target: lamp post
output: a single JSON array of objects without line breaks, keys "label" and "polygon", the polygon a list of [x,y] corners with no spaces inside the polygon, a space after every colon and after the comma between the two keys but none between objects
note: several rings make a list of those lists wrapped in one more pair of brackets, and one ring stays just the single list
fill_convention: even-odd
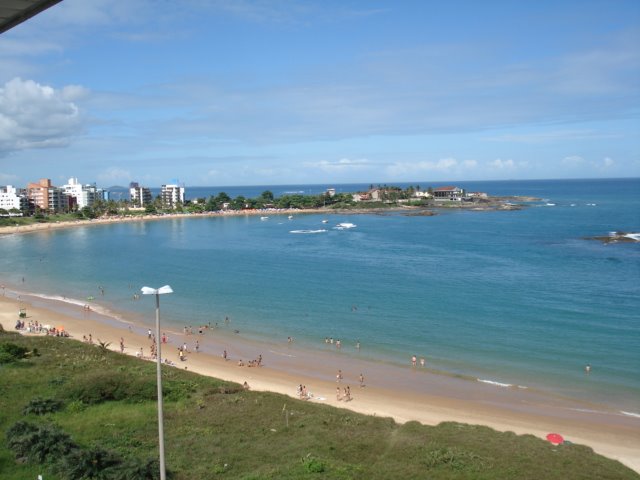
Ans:
[{"label": "lamp post", "polygon": [[162,294],[169,294],[174,292],[168,284],[158,289],[154,289],[146,286],[141,289],[142,294],[147,295],[156,295],[156,346],[157,374],[158,418],[159,446],[160,474],[160,480],[166,480],[164,444],[163,411],[163,400],[161,378],[161,354],[160,317],[159,296]]}]

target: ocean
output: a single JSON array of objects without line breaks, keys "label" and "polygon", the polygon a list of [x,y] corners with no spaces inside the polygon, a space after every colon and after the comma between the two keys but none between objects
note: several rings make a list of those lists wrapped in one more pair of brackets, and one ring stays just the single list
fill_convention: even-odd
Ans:
[{"label": "ocean", "polygon": [[[154,303],[147,298],[133,299],[140,287],[170,285],[175,293],[161,297],[162,322],[176,326],[224,323],[226,316],[242,336],[256,341],[281,342],[291,335],[299,347],[322,350],[327,337],[342,340],[344,355],[409,368],[411,356],[424,357],[430,370],[499,386],[514,385],[604,405],[640,416],[640,243],[605,244],[585,237],[608,235],[610,231],[640,232],[640,179],[453,182],[461,187],[494,195],[525,195],[541,199],[518,211],[442,211],[434,217],[406,216],[401,213],[305,215],[283,216],[198,217],[80,227],[25,235],[0,236],[0,274],[4,283],[22,291],[100,306],[117,315],[153,325]],[[319,194],[330,187],[343,192],[367,189],[369,184],[232,187],[187,187],[187,198],[207,197],[223,190],[231,196],[256,196],[268,188],[277,196],[287,193]],[[354,223],[355,228],[335,229],[342,222]],[[589,376],[583,371],[586,364],[593,366]],[[424,188],[440,185],[417,182]]]}]

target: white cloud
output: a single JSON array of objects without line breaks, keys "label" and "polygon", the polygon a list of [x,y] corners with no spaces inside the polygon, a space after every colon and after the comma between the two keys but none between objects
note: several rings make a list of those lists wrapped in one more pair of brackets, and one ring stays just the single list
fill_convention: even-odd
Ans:
[{"label": "white cloud", "polygon": [[448,157],[449,158],[442,158],[436,161],[427,161],[427,160],[411,162],[397,162],[388,166],[386,170],[389,175],[396,178],[405,178],[412,177],[426,173],[437,173],[452,174],[464,172],[465,169],[474,168],[478,163],[474,160],[467,160],[460,163],[457,159]]},{"label": "white cloud", "polygon": [[307,163],[306,166],[316,168],[328,172],[339,172],[349,170],[366,168],[373,165],[366,159],[355,159],[343,158],[337,161],[323,161],[312,163]]},{"label": "white cloud", "polygon": [[82,132],[84,127],[83,120],[80,110],[74,101],[86,94],[86,90],[77,86],[67,86],[60,90],[28,80],[14,78],[0,88],[0,154],[5,154],[12,151],[35,148],[56,147],[67,145],[72,137]]},{"label": "white cloud", "polygon": [[466,160],[462,162],[463,167],[470,169],[476,168],[478,166],[478,162],[475,160]]},{"label": "white cloud", "polygon": [[490,162],[489,161],[489,166],[496,169],[514,169],[515,167],[515,163],[510,159],[504,160],[500,159],[496,159]]},{"label": "white cloud", "polygon": [[604,168],[608,168],[613,167],[615,163],[613,159],[609,157],[605,157],[602,161],[602,167]]}]

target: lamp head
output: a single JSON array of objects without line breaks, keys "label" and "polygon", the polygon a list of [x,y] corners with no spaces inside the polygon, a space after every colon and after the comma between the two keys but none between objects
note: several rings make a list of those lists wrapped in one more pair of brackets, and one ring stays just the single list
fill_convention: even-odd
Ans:
[{"label": "lamp head", "polygon": [[173,293],[173,292],[172,288],[168,285],[164,285],[166,286],[161,287],[158,289],[151,288],[146,286],[141,288],[141,293],[145,295],[158,294],[166,294]]}]

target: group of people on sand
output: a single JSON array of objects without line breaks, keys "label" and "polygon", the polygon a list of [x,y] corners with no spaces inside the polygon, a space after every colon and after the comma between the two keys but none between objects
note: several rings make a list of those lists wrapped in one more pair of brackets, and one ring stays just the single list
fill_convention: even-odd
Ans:
[{"label": "group of people on sand", "polygon": [[306,385],[299,384],[296,392],[298,397],[302,400],[309,400],[313,398],[313,394],[307,390],[307,389]]},{"label": "group of people on sand", "polygon": [[[261,367],[262,365],[262,355],[260,354],[256,359],[252,360],[249,361],[246,365],[249,367]],[[241,358],[238,362],[238,366],[245,366],[244,362]],[[225,353],[226,355],[226,351],[225,349]],[[225,359],[226,361],[226,356]]]},{"label": "group of people on sand", "polygon": [[343,390],[344,394],[341,392],[341,388],[338,386],[336,389],[336,397],[337,401],[343,401],[347,402],[352,400],[350,388],[350,386],[346,386]]},{"label": "group of people on sand", "polygon": [[57,328],[43,325],[37,321],[33,322],[29,321],[28,323],[23,320],[19,319],[16,322],[15,329],[22,332],[27,333],[31,333],[42,334],[59,337],[69,337],[69,334],[65,330],[61,328]]},{"label": "group of people on sand", "polygon": [[[342,388],[339,386],[336,387],[336,401],[343,401],[347,402],[353,400],[351,393],[350,386],[348,385]],[[341,369],[338,369],[336,376],[336,382],[341,383],[344,377]],[[364,378],[363,373],[360,373],[358,378],[360,387],[361,388],[365,387]]]}]

